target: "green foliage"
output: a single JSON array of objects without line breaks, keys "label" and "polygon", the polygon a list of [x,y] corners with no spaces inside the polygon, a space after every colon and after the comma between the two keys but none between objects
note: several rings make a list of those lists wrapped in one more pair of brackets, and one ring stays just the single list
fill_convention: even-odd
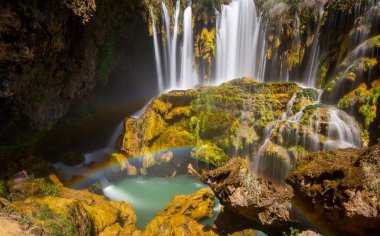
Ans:
[{"label": "green foliage", "polygon": [[49,206],[45,204],[40,207],[39,212],[38,212],[36,217],[41,220],[44,221],[44,228],[51,234],[49,235],[64,236],[72,236],[77,235],[77,233],[73,224],[68,218],[62,215],[54,213],[49,207]]},{"label": "green foliage", "polygon": [[58,197],[60,194],[60,190],[58,186],[54,184],[47,184],[45,188],[44,195],[47,196],[51,196]]},{"label": "green foliage", "polygon": [[297,229],[292,226],[289,228],[289,234],[288,234],[285,232],[283,232],[283,236],[298,236],[299,234],[299,229]]},{"label": "green foliage", "polygon": [[191,154],[192,157],[211,164],[215,166],[221,166],[227,162],[228,158],[227,156],[222,149],[213,144],[204,144],[204,145],[194,148]]},{"label": "green foliage", "polygon": [[19,222],[21,223],[19,224],[27,224],[29,226],[33,225],[34,222],[32,218],[26,213],[24,214],[23,214]]},{"label": "green foliage", "polygon": [[45,220],[49,219],[53,217],[53,213],[51,209],[50,209],[48,205],[45,204],[41,206],[40,210],[37,215],[37,219],[38,218],[41,220]]},{"label": "green foliage", "polygon": [[6,181],[2,180],[0,180],[0,197],[5,198],[9,198],[9,191]]},{"label": "green foliage", "polygon": [[364,58],[364,72],[367,72],[372,70],[377,64],[377,59],[375,58]]}]

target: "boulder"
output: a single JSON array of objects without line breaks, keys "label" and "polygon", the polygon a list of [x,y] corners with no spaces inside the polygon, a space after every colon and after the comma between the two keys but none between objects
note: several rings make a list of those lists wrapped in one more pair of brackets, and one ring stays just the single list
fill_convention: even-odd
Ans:
[{"label": "boulder", "polygon": [[223,208],[215,223],[217,228],[227,233],[232,233],[241,230],[253,228],[260,230],[270,235],[280,235],[292,226],[298,226],[299,222],[291,213],[292,208],[291,199],[293,195],[285,186],[277,186],[269,182],[253,176],[250,172],[247,163],[242,160],[234,159],[224,166],[203,174],[202,181],[210,186],[223,206]]},{"label": "boulder", "polygon": [[380,146],[378,145],[365,150],[359,149],[344,149],[333,151],[326,151],[311,154],[301,159],[285,181],[292,186],[295,194],[294,202],[300,207],[313,222],[319,222],[320,229],[330,229],[322,234],[351,235],[373,235],[377,234],[380,224],[380,193],[379,189],[380,171]]}]

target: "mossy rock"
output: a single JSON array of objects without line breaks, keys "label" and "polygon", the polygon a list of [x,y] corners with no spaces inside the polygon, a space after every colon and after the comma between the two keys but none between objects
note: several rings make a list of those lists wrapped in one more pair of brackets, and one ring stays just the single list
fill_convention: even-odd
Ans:
[{"label": "mossy rock", "polygon": [[317,98],[315,90],[302,89],[295,83],[261,83],[249,78],[243,78],[230,81],[219,86],[201,86],[195,89],[180,91],[174,91],[160,95],[151,102],[146,111],[140,118],[130,118],[126,120],[126,128],[121,150],[127,158],[132,157],[144,156],[151,161],[142,161],[150,166],[157,162],[155,156],[159,157],[162,151],[185,147],[189,148],[188,156],[219,167],[230,158],[233,148],[237,145],[238,155],[243,155],[246,146],[254,146],[262,140],[262,136],[267,125],[277,120],[287,109],[287,105],[293,96],[298,93],[299,100],[295,103],[304,105],[307,101],[311,103]]},{"label": "mossy rock", "polygon": [[197,147],[194,148],[191,154],[191,156],[195,158],[204,162],[209,163],[215,166],[222,166],[228,159],[228,158],[224,151],[220,148],[213,144],[204,144],[204,145]]}]

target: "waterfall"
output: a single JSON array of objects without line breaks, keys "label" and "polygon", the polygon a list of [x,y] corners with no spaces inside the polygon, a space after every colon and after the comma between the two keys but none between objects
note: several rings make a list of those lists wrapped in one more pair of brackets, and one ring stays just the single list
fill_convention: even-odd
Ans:
[{"label": "waterfall", "polygon": [[[161,57],[160,50],[160,46],[158,42],[158,36],[157,28],[153,13],[151,10],[153,29],[153,33],[157,74],[159,91],[162,92],[169,89],[187,89],[193,87],[199,83],[198,75],[193,65],[194,46],[192,22],[192,10],[190,5],[186,8],[183,14],[182,31],[182,36],[179,31],[181,7],[180,0],[177,0],[172,21],[169,11],[164,1],[162,1],[162,22],[165,30],[162,34],[163,42],[166,42],[166,45],[163,45],[163,58]],[[179,53],[178,52],[179,47],[181,49]],[[173,22],[173,26],[170,24]],[[180,70],[178,74],[178,69]]]},{"label": "waterfall", "polygon": [[[172,37],[173,39],[171,47],[169,52],[170,54],[170,64],[169,62],[170,70],[170,87],[173,88],[177,87],[177,48],[178,28],[178,22],[180,7],[180,1],[178,0],[177,1],[174,16],[174,29]],[[167,35],[171,35],[168,32]]]},{"label": "waterfall", "polygon": [[156,66],[157,76],[158,87],[159,93],[163,92],[164,88],[164,84],[162,72],[161,58],[160,53],[160,49],[158,40],[158,36],[157,32],[156,25],[153,12],[152,7],[150,7],[150,11],[152,19],[153,38],[154,44],[154,49]]},{"label": "waterfall", "polygon": [[192,10],[190,5],[184,10],[183,25],[183,39],[182,56],[181,65],[180,88],[189,88],[193,87],[199,83],[198,77],[197,73],[193,70],[193,53],[194,49],[193,42],[192,19]]},{"label": "waterfall", "polygon": [[[288,64],[288,53],[279,58],[279,53],[273,53],[271,62],[267,57],[267,50],[271,45],[270,41],[266,42],[267,36],[267,27],[271,27],[256,10],[255,2],[251,0],[232,0],[228,3],[222,4],[220,13],[216,11],[216,50],[213,82],[219,84],[234,79],[244,77],[252,77],[261,82],[270,81],[300,81],[309,88],[302,88],[303,92],[294,94],[287,105],[286,110],[278,119],[267,125],[260,143],[257,147],[253,147],[251,159],[254,174],[281,182],[299,156],[315,151],[351,147],[360,148],[362,144],[360,127],[350,116],[334,107],[320,104],[321,90],[312,94],[318,93],[318,97],[310,98],[307,91],[313,90],[317,84],[317,73],[323,54],[320,38],[324,8],[320,5],[315,7],[314,25],[311,39],[308,43],[302,67],[293,72]],[[180,1],[177,0],[172,20],[166,5],[162,0],[162,31],[163,45],[159,46],[158,39],[159,35],[153,18],[153,32],[158,82],[160,91],[167,89],[185,89],[192,88],[200,82],[194,63],[194,37],[192,23],[193,19],[191,1],[183,12],[182,31],[179,32],[181,15]],[[368,38],[369,30],[360,30],[352,34],[357,49],[349,53],[341,63],[346,69],[349,61],[361,51],[365,50],[364,43]],[[362,16],[361,27],[371,23],[371,19],[379,7],[378,0],[369,0],[365,7],[359,4],[356,9],[356,14]],[[294,49],[301,50],[301,17],[296,13],[294,23],[294,38],[291,43]],[[237,157],[241,137],[235,137],[234,144]],[[274,117],[272,107],[263,107],[270,115]],[[299,99],[309,101],[303,104]],[[159,49],[162,48],[163,60]],[[278,69],[280,74],[272,72]]]},{"label": "waterfall", "polygon": [[328,114],[329,118],[328,137],[333,138],[331,139],[338,140],[336,144],[329,142],[327,144],[326,149],[347,148],[358,148],[362,146],[361,139],[361,135],[360,128],[354,120],[354,119],[347,115],[341,111],[335,108],[330,108]]},{"label": "waterfall", "polygon": [[[301,154],[323,150],[331,150],[341,148],[362,148],[361,131],[359,126],[354,119],[344,112],[334,107],[320,104],[320,97],[322,91],[318,91],[318,98],[311,103],[302,106],[298,112],[292,115],[292,110],[298,96],[302,96],[298,93],[295,93],[288,103],[285,111],[278,119],[267,126],[264,133],[263,140],[263,144],[257,149],[257,153],[253,158],[253,168],[252,170],[254,174],[271,180],[277,183],[283,183],[285,177],[288,172],[296,161],[299,153],[293,151],[292,147],[302,146],[303,149]],[[311,101],[314,99],[309,97],[307,98]]]},{"label": "waterfall", "polygon": [[311,56],[308,58],[307,65],[304,76],[303,76],[302,80],[305,85],[310,87],[314,87],[316,86],[318,69],[320,62],[321,58],[320,51],[321,51],[319,38],[320,36],[320,32],[321,24],[324,12],[323,6],[322,8],[321,6],[319,13],[317,23],[317,28],[314,34],[314,39],[311,48]]},{"label": "waterfall", "polygon": [[222,5],[221,14],[217,15],[217,37],[216,46],[217,50],[216,61],[216,82],[219,83],[225,82],[232,79],[246,76],[255,77],[258,73],[258,69],[261,65],[260,61],[261,57],[258,57],[258,51],[263,48],[263,40],[259,40],[260,30],[260,19],[257,15],[254,1],[250,0],[234,0],[228,5]]},{"label": "waterfall", "polygon": [[165,28],[166,34],[166,50],[164,50],[164,54],[165,70],[166,72],[170,71],[170,65],[169,60],[170,62],[171,48],[171,38],[170,34],[171,30],[171,20],[169,12],[164,1],[162,1],[162,16]]}]

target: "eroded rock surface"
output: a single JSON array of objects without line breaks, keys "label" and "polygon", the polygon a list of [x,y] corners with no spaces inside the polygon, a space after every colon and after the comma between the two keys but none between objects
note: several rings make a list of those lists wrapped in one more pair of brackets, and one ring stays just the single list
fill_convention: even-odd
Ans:
[{"label": "eroded rock surface", "polygon": [[308,215],[314,221],[328,226],[327,228],[333,232],[325,232],[325,233],[359,235],[373,235],[378,232],[380,225],[380,200],[379,182],[380,178],[380,146],[378,145],[365,150],[351,149],[345,149],[327,152],[320,152],[308,155],[301,160],[287,178],[287,182],[293,187],[295,196],[295,202],[303,208]]},{"label": "eroded rock surface", "polygon": [[276,186],[267,181],[257,178],[250,174],[246,163],[242,160],[234,159],[224,166],[208,172],[202,175],[202,179],[204,183],[209,184],[224,207],[221,213],[218,217],[215,223],[217,227],[229,233],[246,228],[254,228],[273,235],[277,235],[287,231],[290,226],[298,226],[298,221],[292,216],[291,211],[292,208],[291,199],[293,195],[286,187],[280,186]]}]

